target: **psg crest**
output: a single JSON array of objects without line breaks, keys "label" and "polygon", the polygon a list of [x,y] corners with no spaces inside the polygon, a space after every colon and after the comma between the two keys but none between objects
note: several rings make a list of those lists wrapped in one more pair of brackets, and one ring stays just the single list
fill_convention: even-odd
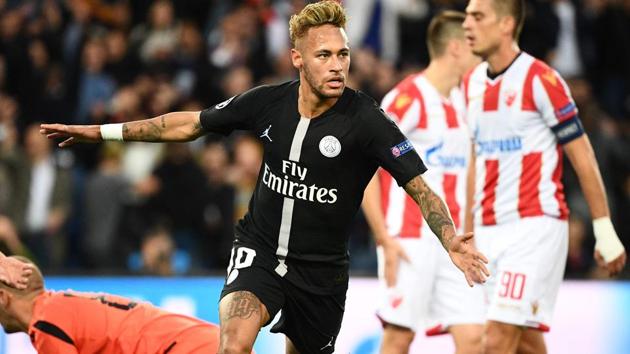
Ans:
[{"label": "psg crest", "polygon": [[331,135],[323,137],[319,144],[319,148],[321,153],[325,156],[331,158],[338,156],[341,150],[341,145],[338,139]]}]

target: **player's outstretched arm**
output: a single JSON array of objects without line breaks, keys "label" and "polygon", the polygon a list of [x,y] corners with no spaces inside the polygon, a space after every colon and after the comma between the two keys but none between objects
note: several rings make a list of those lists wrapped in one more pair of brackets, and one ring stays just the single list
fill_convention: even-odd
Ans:
[{"label": "player's outstretched arm", "polygon": [[431,229],[436,235],[444,247],[448,252],[453,262],[464,274],[469,285],[472,286],[474,282],[479,283],[483,283],[490,274],[485,265],[488,261],[487,258],[473,247],[473,233],[468,233],[462,236],[457,236],[454,225],[449,212],[443,200],[428,186],[420,175],[408,182],[404,187],[407,193],[414,199],[421,209],[424,218]]},{"label": "player's outstretched arm", "polygon": [[51,139],[64,138],[58,147],[65,147],[81,142],[93,143],[105,140],[159,142],[177,142],[190,141],[195,139],[203,134],[200,119],[200,112],[173,112],[154,118],[118,124],[94,125],[74,125],[52,124],[41,124],[40,133]]},{"label": "player's outstretched arm", "polygon": [[394,287],[397,282],[397,276],[399,263],[401,258],[405,261],[410,262],[409,258],[398,240],[390,236],[386,228],[385,217],[381,206],[380,187],[380,182],[377,174],[375,174],[365,189],[362,205],[363,212],[372,231],[376,244],[382,247],[384,262],[384,275],[386,284],[388,288]]},{"label": "player's outstretched arm", "polygon": [[576,172],[583,192],[590,209],[591,215],[593,219],[593,229],[596,240],[595,249],[595,258],[600,266],[606,269],[611,276],[619,273],[624,267],[626,260],[626,253],[623,245],[619,239],[613,226],[610,219],[610,213],[604,186],[593,150],[587,135],[582,136],[564,145],[564,149]]}]

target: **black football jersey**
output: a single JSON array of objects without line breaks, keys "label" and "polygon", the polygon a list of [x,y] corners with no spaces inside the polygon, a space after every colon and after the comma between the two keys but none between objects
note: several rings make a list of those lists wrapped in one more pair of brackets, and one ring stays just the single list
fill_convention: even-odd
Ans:
[{"label": "black football jersey", "polygon": [[379,166],[385,168],[401,186],[427,169],[409,141],[371,98],[360,92],[347,87],[334,106],[318,117],[310,118],[301,117],[297,107],[299,80],[279,85],[257,87],[201,112],[201,123],[204,130],[226,135],[236,129],[252,131],[264,146],[264,156],[256,187],[249,205],[248,212],[236,227],[236,237],[274,253],[278,264],[276,271],[282,276],[291,272],[291,261],[343,266],[348,263],[347,239],[348,230],[361,203],[365,187]]}]

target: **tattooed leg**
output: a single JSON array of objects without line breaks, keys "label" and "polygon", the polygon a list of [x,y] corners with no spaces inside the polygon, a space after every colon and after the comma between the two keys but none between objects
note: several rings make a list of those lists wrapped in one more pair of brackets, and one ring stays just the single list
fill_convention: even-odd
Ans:
[{"label": "tattooed leg", "polygon": [[269,320],[269,315],[266,308],[255,295],[247,291],[239,291],[229,294],[222,299],[219,306],[220,318],[220,329],[221,333],[219,354],[236,353],[251,353],[255,339],[262,325]]}]

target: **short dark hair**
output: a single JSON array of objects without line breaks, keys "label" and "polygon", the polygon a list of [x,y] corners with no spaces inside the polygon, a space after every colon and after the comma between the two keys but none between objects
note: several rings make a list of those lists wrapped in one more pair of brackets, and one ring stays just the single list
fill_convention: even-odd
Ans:
[{"label": "short dark hair", "polygon": [[427,33],[427,46],[431,59],[439,57],[443,55],[449,40],[456,37],[459,38],[463,38],[464,36],[462,25],[465,19],[465,14],[461,12],[449,10],[445,10],[434,16],[429,25]]},{"label": "short dark hair", "polygon": [[515,22],[515,26],[512,34],[514,39],[518,40],[523,27],[525,16],[526,6],[524,0],[493,0],[493,6],[498,15],[503,16],[511,16]]}]

